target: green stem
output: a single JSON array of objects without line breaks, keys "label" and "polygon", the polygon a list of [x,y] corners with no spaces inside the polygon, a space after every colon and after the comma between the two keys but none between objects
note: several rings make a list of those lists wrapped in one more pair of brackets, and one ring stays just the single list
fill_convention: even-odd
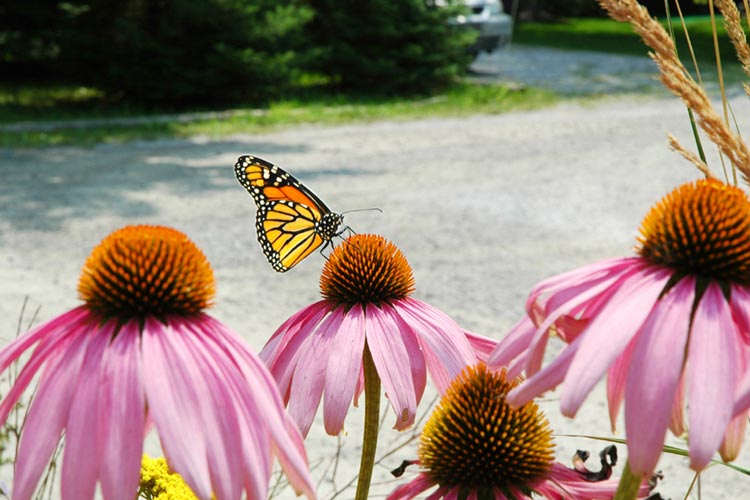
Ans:
[{"label": "green stem", "polygon": [[629,462],[626,462],[618,487],[614,500],[632,500],[636,499],[643,480],[642,476],[633,473],[629,465]]},{"label": "green stem", "polygon": [[374,467],[379,428],[380,398],[380,379],[373,361],[369,348],[366,343],[363,356],[364,373],[365,411],[365,421],[361,459],[355,500],[367,500]]}]

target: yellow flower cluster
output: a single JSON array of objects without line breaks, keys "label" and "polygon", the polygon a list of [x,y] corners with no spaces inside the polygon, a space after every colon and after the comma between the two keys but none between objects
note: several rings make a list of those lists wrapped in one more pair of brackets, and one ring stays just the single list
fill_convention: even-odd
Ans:
[{"label": "yellow flower cluster", "polygon": [[144,454],[142,459],[138,497],[147,500],[199,500],[187,485],[179,474],[171,472],[166,461],[163,457],[157,458],[152,458]]}]

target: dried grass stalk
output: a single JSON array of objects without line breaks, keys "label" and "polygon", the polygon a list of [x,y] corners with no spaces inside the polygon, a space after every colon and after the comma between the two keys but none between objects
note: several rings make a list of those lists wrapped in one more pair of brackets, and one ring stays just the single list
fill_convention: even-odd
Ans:
[{"label": "dried grass stalk", "polygon": [[676,137],[671,134],[668,134],[668,141],[671,148],[693,164],[700,171],[708,178],[716,178],[710,171],[707,165],[696,155],[689,151],[680,144]]},{"label": "dried grass stalk", "polygon": [[677,57],[674,44],[670,36],[658,22],[649,15],[648,11],[634,0],[598,0],[601,6],[608,11],[613,19],[623,22],[629,22],[642,39],[653,51],[649,54],[657,64],[662,83],[685,102],[698,118],[698,123],[710,139],[729,160],[742,174],[746,182],[750,183],[750,150],[740,137],[732,132],[712,106],[706,93],[694,80]]},{"label": "dried grass stalk", "polygon": [[736,4],[733,0],[715,0],[716,5],[723,15],[728,35],[735,49],[739,60],[746,75],[750,76],[750,45],[748,45],[747,39],[741,25],[741,16]]}]

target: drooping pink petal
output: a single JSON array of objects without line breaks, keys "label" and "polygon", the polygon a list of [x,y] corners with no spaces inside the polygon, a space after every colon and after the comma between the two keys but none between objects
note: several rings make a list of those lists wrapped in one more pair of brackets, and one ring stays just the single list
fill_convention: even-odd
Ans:
[{"label": "drooping pink petal", "polygon": [[712,282],[707,288],[696,309],[691,330],[686,371],[689,408],[688,416],[690,433],[689,444],[691,467],[696,470],[702,470],[709,462],[723,440],[725,431],[732,417],[735,388],[740,375],[736,356],[740,351],[737,341],[737,334],[729,307],[718,284]]},{"label": "drooping pink petal", "polygon": [[398,329],[399,333],[409,355],[411,373],[417,404],[421,401],[426,385],[427,375],[426,360],[417,335],[405,321],[401,317],[397,310],[389,305],[384,305],[382,309],[385,314],[388,314],[395,323]]},{"label": "drooping pink petal", "polygon": [[[571,283],[570,286],[549,299],[550,303],[544,306],[546,316],[538,325],[536,331],[530,341],[526,352],[525,367],[527,376],[533,375],[541,369],[542,364],[550,329],[562,318],[579,309],[590,309],[589,302],[606,305],[610,297],[618,293],[620,286],[624,281],[624,276],[615,276],[600,280],[596,283]],[[630,270],[629,275],[636,271]],[[579,335],[585,335],[584,331]]]},{"label": "drooping pink petal", "polygon": [[732,413],[736,416],[743,413],[747,413],[750,408],[750,373],[746,370],[744,375],[742,376],[741,380],[736,389],[735,394],[735,401]]},{"label": "drooping pink petal", "polygon": [[[618,480],[614,478],[598,481],[588,481],[578,472],[564,466],[558,462],[554,462],[544,482],[532,489],[543,494],[544,498],[557,499],[561,500],[570,498],[592,500],[609,500],[613,497],[618,485]],[[645,477],[638,492],[637,498],[645,498],[649,493],[648,481]]]},{"label": "drooping pink petal", "polygon": [[27,415],[24,431],[21,435],[15,469],[13,498],[19,500],[30,499],[35,488],[58,442],[67,421],[81,366],[90,338],[83,332],[79,332],[52,363],[47,365],[40,379],[36,395]]},{"label": "drooping pink petal", "polygon": [[641,327],[663,289],[669,276],[665,269],[631,276],[629,280],[623,283],[616,294],[591,322],[580,338],[584,339],[569,369],[561,395],[561,412],[567,416],[574,416],[585,398],[617,357],[621,355],[625,348]]},{"label": "drooping pink petal", "polygon": [[326,381],[326,372],[331,354],[330,347],[338,327],[342,321],[342,314],[341,310],[335,310],[323,320],[315,331],[308,333],[307,341],[302,344],[299,350],[299,355],[291,383],[288,411],[293,420],[297,423],[303,436],[306,436],[312,424],[321,400]]},{"label": "drooping pink petal", "polygon": [[103,411],[102,419],[105,439],[100,470],[100,476],[102,495],[107,500],[132,500],[132,492],[138,487],[143,448],[143,438],[146,426],[145,417],[145,398],[141,373],[140,334],[137,322],[131,320],[122,327],[106,351],[102,366],[102,381],[100,395]]},{"label": "drooping pink petal", "polygon": [[727,462],[734,461],[740,453],[747,428],[748,420],[748,415],[740,415],[733,418],[728,425],[721,445],[719,451],[723,461]]},{"label": "drooping pink petal", "polygon": [[104,442],[107,438],[101,425],[103,409],[99,396],[101,382],[102,362],[106,349],[115,330],[116,321],[109,321],[101,329],[90,336],[76,386],[66,426],[65,443],[61,475],[61,496],[63,500],[76,500],[93,498],[99,473],[99,466]]},{"label": "drooping pink petal", "polygon": [[207,432],[202,410],[209,397],[200,373],[192,363],[186,362],[191,356],[176,334],[170,327],[148,317],[142,336],[143,378],[148,407],[157,430],[168,462],[173,470],[181,475],[196,495],[203,500],[211,497],[211,483],[207,459],[208,447],[214,445],[211,441],[214,436]]},{"label": "drooping pink petal", "polygon": [[[322,318],[331,311],[330,304],[321,301],[305,308],[294,316],[297,320],[293,322],[287,321],[278,329],[272,338],[261,351],[259,355],[269,369],[276,380],[282,395],[288,395],[299,354],[299,349],[306,341],[309,336],[314,332]],[[288,329],[284,331],[283,326],[288,324]]]},{"label": "drooping pink petal", "polygon": [[[611,280],[618,281],[620,273],[633,267],[638,257],[624,257],[604,260],[565,272],[546,279],[536,285],[529,295],[526,305],[527,312],[531,313],[533,304],[537,302],[546,302],[544,298],[566,289],[575,284],[587,283],[589,287],[604,280]],[[545,312],[549,314],[550,310]]]},{"label": "drooping pink petal", "polygon": [[467,330],[463,330],[478,360],[486,363],[489,357],[493,352],[498,344],[497,340]]},{"label": "drooping pink petal", "polygon": [[331,335],[330,352],[335,353],[329,357],[325,375],[324,406],[324,424],[327,434],[336,435],[341,432],[347,412],[353,400],[359,374],[362,367],[365,342],[365,314],[360,305],[355,305],[345,315],[340,309],[332,314],[336,318],[330,325],[331,331],[327,334]]},{"label": "drooping pink petal", "polygon": [[505,366],[508,366],[511,361],[521,355],[530,344],[533,337],[537,329],[529,317],[524,315],[499,342],[490,355],[487,360],[487,365],[495,371]]},{"label": "drooping pink petal", "polygon": [[413,498],[435,486],[435,482],[424,473],[420,473],[415,479],[405,484],[399,486],[390,493],[386,500],[407,500]]},{"label": "drooping pink petal", "polygon": [[673,434],[677,436],[682,436],[686,433],[684,412],[685,406],[685,378],[684,373],[677,387],[671,413],[669,425],[668,427]]},{"label": "drooping pink petal", "polygon": [[282,353],[294,350],[294,346],[289,343],[299,342],[297,334],[301,331],[305,331],[317,324],[322,317],[330,310],[330,304],[322,300],[305,307],[295,313],[280,326],[276,330],[265,344],[259,356],[269,366],[276,363],[279,356],[283,355]]},{"label": "drooping pink petal", "polygon": [[365,328],[369,350],[386,394],[396,414],[396,421],[394,428],[400,430],[407,428],[414,423],[417,405],[415,390],[411,374],[409,355],[401,337],[398,333],[397,325],[390,316],[376,307],[369,307],[366,312],[365,321]]},{"label": "drooping pink petal", "polygon": [[5,422],[9,414],[34,378],[41,367],[52,362],[69,344],[74,333],[87,322],[79,320],[79,323],[74,323],[66,327],[60,326],[54,331],[46,332],[40,330],[41,333],[51,333],[47,335],[39,334],[39,343],[17,376],[13,385],[0,403],[0,422]]},{"label": "drooping pink petal", "polygon": [[625,405],[625,420],[629,454],[629,464],[635,474],[649,474],[654,470],[662,449],[677,387],[681,377],[690,320],[690,310],[693,299],[695,280],[691,277],[685,277],[660,300],[644,323],[635,344],[632,358],[640,362],[631,364],[626,384]]},{"label": "drooping pink petal", "polygon": [[609,369],[607,379],[607,390],[608,406],[611,429],[615,433],[617,420],[624,397],[628,369],[630,365],[635,342],[631,341],[623,352],[613,363]]},{"label": "drooping pink petal", "polygon": [[[441,311],[427,304],[411,298],[405,298],[392,304],[404,321],[408,324],[418,337],[424,350],[430,353],[425,352],[425,357],[432,379],[439,391],[444,392],[456,376],[461,373],[465,366],[475,364],[477,359],[462,329],[449,317]],[[440,363],[430,363],[430,359],[439,359]]]},{"label": "drooping pink petal", "polygon": [[56,337],[63,335],[71,329],[72,325],[78,325],[89,313],[85,306],[79,306],[53,319],[34,328],[28,332],[21,335],[12,340],[0,350],[0,372],[5,371],[5,369],[32,345],[44,338],[54,339]]},{"label": "drooping pink petal", "polygon": [[[198,317],[186,322],[181,318],[174,318],[169,320],[174,334],[180,337],[191,356],[186,362],[194,362],[205,383],[207,397],[204,403],[203,412],[207,434],[213,438],[207,450],[207,456],[212,492],[218,498],[230,500],[240,500],[243,488],[242,462],[237,459],[243,455],[242,444],[237,438],[242,433],[240,419],[247,418],[243,413],[244,407],[238,404],[238,388],[236,384],[238,371],[223,349],[215,344],[209,331]],[[263,477],[260,483],[263,495],[266,491],[267,477]]]},{"label": "drooping pink petal", "polygon": [[519,407],[530,401],[535,397],[544,393],[549,390],[554,388],[564,380],[570,364],[573,359],[581,341],[581,336],[572,343],[563,349],[553,362],[540,371],[530,377],[508,393],[506,400],[511,407]]},{"label": "drooping pink petal", "polygon": [[[265,364],[251,352],[245,342],[235,333],[206,315],[205,320],[210,325],[220,344],[228,345],[227,351],[250,384],[245,384],[249,389],[244,396],[249,403],[247,407],[264,409],[264,415],[279,415],[279,418],[264,417],[263,421],[271,436],[272,442],[282,468],[297,494],[303,494],[310,499],[315,498],[314,483],[310,475],[303,440],[297,427],[286,412],[272,376]],[[250,464],[258,470],[270,470],[270,462],[265,466]]]},{"label": "drooping pink petal", "polygon": [[731,285],[730,290],[730,308],[740,336],[747,345],[750,345],[750,291],[745,287],[741,286]]}]

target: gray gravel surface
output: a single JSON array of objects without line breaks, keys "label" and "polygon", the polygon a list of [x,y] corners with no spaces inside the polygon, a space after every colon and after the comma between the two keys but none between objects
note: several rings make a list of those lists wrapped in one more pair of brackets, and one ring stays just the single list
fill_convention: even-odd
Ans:
[{"label": "gray gravel surface", "polygon": [[[665,133],[674,132],[688,147],[692,143],[685,110],[675,99],[635,98],[605,100],[586,105],[570,103],[542,110],[458,119],[437,119],[332,127],[307,126],[271,134],[231,136],[217,141],[201,138],[75,148],[0,151],[0,338],[12,338],[25,296],[30,310],[38,308],[37,323],[77,305],[76,284],[81,265],[93,246],[114,229],[133,223],[167,224],[187,233],[205,252],[215,268],[219,294],[212,314],[241,333],[257,352],[278,325],[302,306],[318,299],[318,277],[324,260],[316,254],[288,273],[279,275],[268,266],[254,237],[254,203],[236,181],[231,167],[239,155],[253,153],[291,170],[337,211],[380,206],[384,213],[366,212],[347,215],[347,222],[357,231],[383,234],[402,249],[413,267],[417,285],[415,296],[444,310],[465,327],[499,339],[523,311],[523,302],[530,288],[542,278],[601,259],[630,254],[640,221],[652,203],[680,182],[700,177],[694,169],[666,147]],[[348,433],[339,440],[323,435],[321,422],[316,423],[307,444],[323,498],[344,487],[356,471],[362,414],[355,408],[347,420]],[[559,434],[610,435],[602,388],[597,389],[573,422],[559,415],[555,393],[542,402]],[[703,475],[703,499],[745,498],[750,479],[718,466]],[[667,473],[661,489],[665,498],[680,499],[692,478],[683,459],[669,458],[659,465]],[[383,494],[394,486],[386,471],[415,456],[415,447],[407,447],[388,458],[376,472],[375,494]],[[599,452],[600,442],[559,436],[559,458],[566,463],[577,448]],[[387,414],[382,452],[404,437],[390,432],[394,417]],[[746,100],[732,102],[743,130],[749,130]],[[337,470],[328,461],[342,443]],[[750,443],[745,443],[741,463],[748,465]],[[346,490],[338,498],[352,498],[352,490]],[[713,152],[709,163],[720,172]],[[7,469],[0,479],[10,480]]]}]

